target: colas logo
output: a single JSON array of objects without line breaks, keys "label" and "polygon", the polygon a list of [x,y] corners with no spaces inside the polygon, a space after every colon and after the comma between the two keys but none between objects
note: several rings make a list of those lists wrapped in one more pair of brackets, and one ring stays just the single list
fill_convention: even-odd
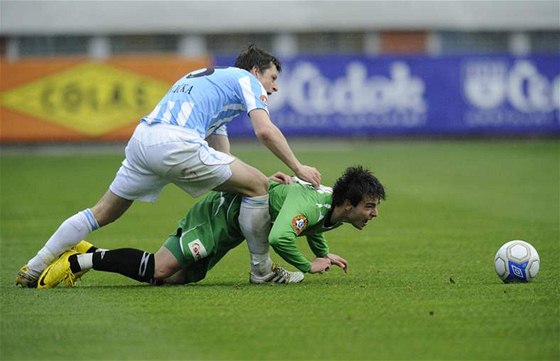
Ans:
[{"label": "colas logo", "polygon": [[303,215],[296,215],[292,220],[292,227],[298,236],[299,235],[306,229],[306,228],[308,224],[308,219]]},{"label": "colas logo", "polygon": [[105,134],[133,123],[137,123],[140,117],[148,113],[167,90],[168,84],[162,81],[103,63],[92,62],[81,64],[64,71],[44,77],[3,92],[0,101],[2,106],[61,126],[69,128],[89,136],[97,136]]}]

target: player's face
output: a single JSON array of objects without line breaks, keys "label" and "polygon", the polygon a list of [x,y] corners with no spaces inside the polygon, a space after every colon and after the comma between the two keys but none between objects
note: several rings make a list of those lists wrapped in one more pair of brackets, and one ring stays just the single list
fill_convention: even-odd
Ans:
[{"label": "player's face", "polygon": [[378,216],[378,210],[379,200],[370,197],[366,197],[356,206],[350,206],[348,214],[348,218],[349,222],[356,228],[360,230],[364,228],[371,219]]},{"label": "player's face", "polygon": [[277,68],[272,62],[270,67],[261,72],[255,67],[253,73],[261,83],[265,89],[268,95],[270,95],[274,92],[278,91],[277,79],[279,74]]}]

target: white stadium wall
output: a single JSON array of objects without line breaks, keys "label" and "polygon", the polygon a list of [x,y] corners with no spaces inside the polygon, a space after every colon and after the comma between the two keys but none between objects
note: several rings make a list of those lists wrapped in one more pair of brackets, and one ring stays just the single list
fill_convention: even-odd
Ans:
[{"label": "white stadium wall", "polygon": [[252,1],[45,1],[5,0],[0,2],[1,10],[0,27],[2,35],[51,34],[89,34],[174,33],[266,32],[377,30],[406,29],[481,30],[499,30],[520,31],[532,29],[553,30],[559,28],[560,1],[525,0],[497,1]]}]

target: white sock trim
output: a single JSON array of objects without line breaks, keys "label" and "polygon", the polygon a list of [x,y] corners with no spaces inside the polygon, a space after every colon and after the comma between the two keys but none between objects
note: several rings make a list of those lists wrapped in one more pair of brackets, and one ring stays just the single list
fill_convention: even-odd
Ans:
[{"label": "white sock trim", "polygon": [[88,270],[92,268],[93,266],[93,253],[84,253],[86,254],[81,254],[77,255],[77,259],[78,263],[79,264],[82,271]]},{"label": "white sock trim", "polygon": [[267,208],[268,210],[269,204],[269,196],[267,193],[266,195],[250,197],[243,197],[241,207],[256,208]]},{"label": "white sock trim", "polygon": [[85,218],[89,227],[90,231],[90,232],[98,229],[99,228],[100,228],[98,223],[91,210],[89,208],[82,211],[80,212]]}]

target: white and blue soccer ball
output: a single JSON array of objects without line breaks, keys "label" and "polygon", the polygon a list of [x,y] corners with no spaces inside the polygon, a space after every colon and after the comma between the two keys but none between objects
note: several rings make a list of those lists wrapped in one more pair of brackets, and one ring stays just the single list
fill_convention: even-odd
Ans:
[{"label": "white and blue soccer ball", "polygon": [[535,248],[530,244],[522,240],[514,240],[504,244],[496,254],[494,262],[496,272],[501,279],[506,283],[519,282],[528,282],[535,278],[539,270],[540,264],[540,258]]}]

